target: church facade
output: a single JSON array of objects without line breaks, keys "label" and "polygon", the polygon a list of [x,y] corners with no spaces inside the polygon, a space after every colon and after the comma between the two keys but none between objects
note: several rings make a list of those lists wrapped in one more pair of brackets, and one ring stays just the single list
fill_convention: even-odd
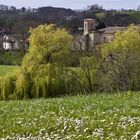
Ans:
[{"label": "church facade", "polygon": [[117,26],[111,27],[107,27],[102,29],[98,29],[97,31],[96,26],[96,20],[94,19],[85,19],[84,22],[84,33],[81,37],[80,35],[76,37],[76,44],[81,50],[85,50],[90,51],[94,50],[96,47],[97,46],[104,43],[108,43],[112,41],[115,37],[115,33],[119,31],[123,31],[127,29],[127,27],[121,27]]}]

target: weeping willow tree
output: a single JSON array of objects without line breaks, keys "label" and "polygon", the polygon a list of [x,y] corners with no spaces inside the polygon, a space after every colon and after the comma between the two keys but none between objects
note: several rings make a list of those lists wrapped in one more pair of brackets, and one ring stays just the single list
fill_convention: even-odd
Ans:
[{"label": "weeping willow tree", "polygon": [[27,68],[30,72],[39,66],[45,64],[51,63],[56,63],[55,58],[56,56],[59,57],[64,54],[62,53],[69,49],[70,45],[71,45],[72,37],[65,29],[58,28],[54,25],[41,25],[38,27],[30,31],[31,34],[29,39],[30,45],[29,54],[28,52],[23,60],[22,66]]},{"label": "weeping willow tree", "polygon": [[31,82],[30,78],[30,74],[26,71],[27,70],[22,68],[18,70],[17,73],[15,87],[16,98],[19,99],[25,98],[23,99],[31,98],[31,96],[32,98],[30,89],[31,83],[29,82]]},{"label": "weeping willow tree", "polygon": [[[17,75],[16,86],[15,93],[16,91],[17,98],[21,99],[22,98],[28,98],[53,97],[66,94],[72,90],[67,91],[68,87],[72,87],[70,88],[74,89],[74,86],[69,86],[73,83],[72,80],[73,79],[77,77],[73,75],[73,73],[69,71],[69,68],[64,67],[63,63],[67,63],[67,59],[62,57],[65,56],[66,52],[69,52],[70,44],[71,46],[72,36],[64,29],[58,28],[54,25],[40,25],[40,26],[30,31],[31,34],[29,39],[30,45],[29,51],[24,58],[22,64],[21,68],[18,73]],[[59,61],[64,60],[61,62]],[[76,86],[75,89],[77,88]]]},{"label": "weeping willow tree", "polygon": [[0,77],[0,100],[9,100],[16,99],[16,97],[14,93],[15,87],[15,83],[16,79],[15,75],[8,74],[4,77]]},{"label": "weeping willow tree", "polygon": [[80,88],[75,72],[70,69],[67,67],[65,67],[64,62],[66,65],[69,56],[65,54],[70,54],[69,49],[71,45],[72,37],[65,29],[58,28],[54,25],[50,24],[52,25],[41,25],[34,29],[30,29],[30,34],[31,34],[29,38],[30,47],[28,51],[28,52],[23,59],[23,61],[21,67],[13,74],[15,75],[8,75],[4,78],[0,78],[0,99],[4,100],[13,99],[20,99],[48,97],[54,97],[66,94],[70,94],[70,92],[76,91]]}]

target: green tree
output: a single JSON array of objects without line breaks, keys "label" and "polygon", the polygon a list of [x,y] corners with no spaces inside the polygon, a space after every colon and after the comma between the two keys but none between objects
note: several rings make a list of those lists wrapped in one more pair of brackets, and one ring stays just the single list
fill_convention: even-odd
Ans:
[{"label": "green tree", "polygon": [[29,52],[25,57],[23,61],[23,66],[27,66],[27,69],[30,65],[31,67],[33,66],[37,67],[37,65],[51,63],[56,63],[53,60],[54,57],[59,55],[60,53],[62,56],[61,52],[67,50],[68,50],[69,47],[71,43],[72,38],[70,34],[64,29],[58,28],[54,25],[42,25],[38,27],[37,28],[30,31],[31,35],[29,39],[30,45]]},{"label": "green tree", "polygon": [[[61,95],[69,94],[75,91],[81,87],[77,84],[79,84],[77,81],[77,76],[75,72],[69,68],[62,64],[66,63],[67,59],[66,55],[63,54],[68,54],[70,45],[71,45],[72,37],[65,29],[58,28],[54,25],[40,25],[40,26],[30,31],[31,34],[29,39],[30,45],[28,52],[23,59],[23,61],[21,66],[19,70],[14,73],[14,75],[11,75],[1,79],[0,84],[0,98],[5,100],[10,99],[19,99],[36,98],[45,97],[43,98],[50,97],[55,97]],[[62,58],[63,56],[63,60],[62,62]]]},{"label": "green tree", "polygon": [[[118,32],[115,37],[115,40],[111,43],[103,46],[102,51],[103,59],[105,60],[103,64],[102,64],[105,70],[103,81],[103,82],[105,86],[107,82],[110,83],[110,89],[113,90],[136,90],[140,89],[139,83],[140,81],[140,36],[140,27],[138,26],[131,25],[126,31]],[[106,82],[105,80],[106,78],[107,80]]]},{"label": "green tree", "polygon": [[64,29],[58,28],[54,25],[41,25],[35,29],[31,29],[30,33],[31,33],[29,40],[30,44],[29,52],[26,54],[23,60],[22,67],[20,72],[17,76],[16,93],[23,93],[20,98],[27,97],[31,97],[29,98],[36,97],[36,98],[43,97],[52,97],[60,95],[68,94],[74,87],[72,85],[76,84],[75,79],[72,83],[72,81],[70,81],[76,77],[71,70],[69,72],[69,68],[65,68],[63,64],[64,61],[67,61],[67,57],[62,59],[64,60],[62,62],[60,62],[63,55],[64,53],[68,51],[71,44],[72,38],[72,36]]},{"label": "green tree", "polygon": [[84,90],[85,89],[89,92],[96,91],[98,87],[99,84],[97,74],[100,69],[100,60],[101,62],[100,58],[98,58],[94,56],[90,57],[83,57],[81,60],[80,67],[81,65],[82,72],[81,70],[82,77],[81,81],[83,86],[84,86]]}]

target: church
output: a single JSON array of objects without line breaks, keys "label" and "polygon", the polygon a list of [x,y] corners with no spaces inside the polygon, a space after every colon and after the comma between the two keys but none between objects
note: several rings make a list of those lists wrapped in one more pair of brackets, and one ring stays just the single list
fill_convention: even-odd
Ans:
[{"label": "church", "polygon": [[97,24],[95,19],[85,19],[84,22],[84,32],[82,36],[80,35],[76,36],[76,39],[75,46],[77,46],[77,48],[81,50],[92,51],[99,45],[104,43],[108,43],[112,41],[115,37],[115,33],[119,31],[123,31],[127,29],[127,27],[122,27],[116,26],[112,27],[108,27],[101,29],[96,29],[96,24]]}]

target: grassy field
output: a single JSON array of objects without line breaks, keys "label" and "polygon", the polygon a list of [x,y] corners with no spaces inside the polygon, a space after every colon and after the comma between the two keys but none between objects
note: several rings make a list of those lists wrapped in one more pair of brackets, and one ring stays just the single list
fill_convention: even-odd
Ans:
[{"label": "grassy field", "polygon": [[0,65],[0,76],[4,76],[5,75],[9,72],[11,72],[17,69],[17,66],[10,66],[4,65]]},{"label": "grassy field", "polygon": [[21,138],[37,139],[54,140],[95,140],[101,140],[99,139],[106,140],[125,140],[123,139],[131,140],[140,139],[140,92],[138,93],[129,93],[106,95],[108,94],[78,96],[72,97],[61,98],[53,99],[43,99],[27,101],[0,101],[0,138],[14,139]]}]

